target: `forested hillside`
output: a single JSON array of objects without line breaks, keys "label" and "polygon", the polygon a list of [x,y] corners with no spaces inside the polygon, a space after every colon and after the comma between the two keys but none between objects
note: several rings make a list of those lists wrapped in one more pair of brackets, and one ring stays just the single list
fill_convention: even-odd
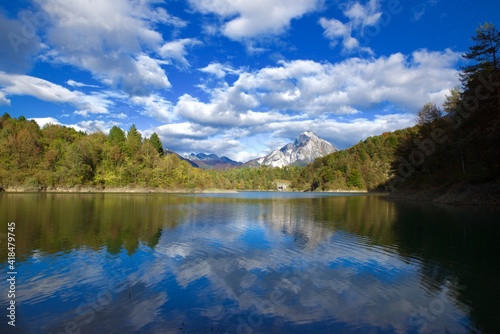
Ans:
[{"label": "forested hillside", "polygon": [[299,173],[299,167],[290,167],[273,169],[266,166],[249,169],[245,168],[222,171],[211,171],[195,168],[174,154],[164,155],[161,142],[155,133],[149,138],[143,138],[134,125],[126,133],[118,127],[113,127],[108,135],[101,132],[89,134],[78,132],[71,128],[58,125],[47,125],[40,129],[35,121],[28,121],[22,116],[17,119],[5,114],[0,118],[0,189],[18,188],[29,191],[37,191],[49,189],[77,188],[83,186],[97,189],[112,188],[145,188],[167,190],[194,189],[227,189],[246,190],[250,189],[263,190],[276,189],[275,179],[290,179]]},{"label": "forested hillside", "polygon": [[403,142],[398,151],[400,158],[394,162],[393,168],[398,173],[388,184],[389,188],[409,197],[414,193],[421,192],[424,198],[435,199],[447,193],[451,196],[459,196],[456,201],[460,201],[467,197],[487,197],[491,200],[500,199],[500,63],[500,32],[490,23],[479,26],[473,39],[474,43],[463,56],[470,63],[461,70],[461,87],[456,87],[447,98],[442,111],[433,103],[426,104],[418,114],[418,131],[415,136]]},{"label": "forested hillside", "polygon": [[387,180],[393,176],[392,166],[397,157],[398,150],[401,144],[409,140],[418,133],[418,128],[414,127],[389,133],[385,133],[379,136],[370,137],[348,149],[330,154],[324,157],[317,159],[302,170],[299,176],[292,185],[294,188],[313,191],[318,190],[328,191],[329,190],[384,190]]}]

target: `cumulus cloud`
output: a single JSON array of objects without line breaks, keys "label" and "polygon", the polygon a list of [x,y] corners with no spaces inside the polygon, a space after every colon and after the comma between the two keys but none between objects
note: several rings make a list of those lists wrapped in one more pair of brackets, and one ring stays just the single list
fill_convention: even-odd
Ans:
[{"label": "cumulus cloud", "polygon": [[122,89],[132,95],[138,93],[147,95],[150,89],[163,89],[171,86],[166,74],[161,67],[165,62],[155,58],[153,54],[159,52],[160,47],[165,44],[162,35],[153,29],[155,24],[169,24],[175,27],[185,26],[186,22],[171,16],[163,9],[156,6],[157,1],[149,0],[144,1],[138,0],[119,0],[111,2],[79,1],[75,3],[61,0],[34,0],[47,16],[50,23],[46,33],[47,44],[51,47],[44,55],[45,59],[55,62],[69,64],[86,71],[90,71],[96,79],[112,87]]},{"label": "cumulus cloud", "polygon": [[238,41],[272,35],[277,35],[283,33],[290,25],[291,19],[296,19],[319,8],[321,1],[315,0],[297,0],[293,1],[281,0],[270,1],[264,0],[245,1],[223,0],[190,0],[189,2],[194,9],[205,14],[214,14],[218,16],[222,19],[223,23],[220,29],[222,34],[231,39]]},{"label": "cumulus cloud", "polygon": [[343,15],[349,19],[348,22],[344,23],[337,19],[328,19],[323,17],[319,21],[319,23],[324,30],[324,36],[331,40],[331,45],[335,46],[341,41],[343,50],[349,52],[356,51],[360,51],[372,54],[373,52],[370,48],[361,46],[357,38],[353,36],[354,32],[362,31],[367,27],[377,25],[382,15],[380,8],[379,0],[371,0],[363,6],[360,2],[353,2],[348,4],[343,11]]},{"label": "cumulus cloud", "polygon": [[[350,58],[338,63],[321,63],[307,60],[281,61],[274,67],[266,67],[254,72],[241,72],[237,80],[231,85],[225,84],[211,90],[211,99],[206,103],[188,94],[182,95],[174,108],[175,112],[181,116],[200,123],[212,123],[232,125],[244,125],[243,119],[251,124],[266,123],[284,115],[305,115],[311,116],[330,115],[351,115],[359,113],[363,109],[374,107],[378,104],[388,102],[414,111],[430,100],[441,104],[444,100],[444,92],[458,83],[458,71],[454,68],[461,55],[450,50],[442,52],[432,52],[425,50],[420,50],[407,57],[399,52],[390,56],[370,59]],[[201,70],[214,73],[222,80],[224,71],[221,66],[214,65]]]},{"label": "cumulus cloud", "polygon": [[231,74],[236,75],[240,73],[242,73],[230,66],[218,63],[210,63],[210,64],[203,68],[199,69],[199,71],[213,75],[220,79],[224,78],[227,74]]},{"label": "cumulus cloud", "polygon": [[174,123],[162,125],[156,128],[157,134],[168,137],[181,137],[202,138],[206,138],[211,135],[214,135],[218,133],[218,129],[212,127],[206,126],[202,126],[195,124],[187,122],[182,122],[178,123]]},{"label": "cumulus cloud", "polygon": [[141,113],[148,116],[152,117],[159,121],[170,121],[173,117],[172,106],[171,102],[166,99],[160,95],[156,94],[151,94],[147,96],[135,96],[131,98],[132,105],[137,106],[141,108]]},{"label": "cumulus cloud", "polygon": [[220,127],[247,126],[252,126],[269,122],[274,120],[283,119],[289,119],[290,117],[277,112],[258,112],[250,110],[244,110],[245,104],[254,102],[252,97],[246,95],[237,97],[231,100],[231,91],[227,96],[222,96],[228,100],[223,101],[216,101],[208,103],[203,102],[188,94],[181,96],[174,108],[174,112],[179,116],[197,123],[212,125]]},{"label": "cumulus cloud", "polygon": [[159,53],[163,58],[168,59],[173,59],[175,60],[184,66],[190,66],[187,60],[185,57],[187,53],[186,48],[189,47],[198,45],[203,44],[199,40],[191,38],[182,39],[166,43],[160,48]]}]

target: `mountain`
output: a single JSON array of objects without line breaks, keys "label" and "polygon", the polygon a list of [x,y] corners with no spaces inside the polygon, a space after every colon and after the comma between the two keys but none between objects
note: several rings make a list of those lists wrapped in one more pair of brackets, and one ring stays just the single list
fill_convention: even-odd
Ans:
[{"label": "mountain", "polygon": [[191,152],[190,156],[185,157],[196,164],[201,168],[206,169],[216,169],[220,170],[224,169],[237,167],[243,164],[242,163],[230,159],[224,156],[220,157],[215,154],[210,154],[200,153],[196,154]]},{"label": "mountain", "polygon": [[338,149],[325,140],[320,138],[310,131],[307,131],[300,134],[293,143],[288,143],[280,149],[275,150],[266,156],[249,161],[244,165],[252,167],[263,165],[275,167],[281,167],[291,165],[306,165],[318,158],[340,150]]}]

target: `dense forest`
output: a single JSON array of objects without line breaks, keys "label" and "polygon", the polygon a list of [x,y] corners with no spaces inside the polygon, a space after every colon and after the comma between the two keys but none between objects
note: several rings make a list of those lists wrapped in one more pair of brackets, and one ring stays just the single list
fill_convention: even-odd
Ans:
[{"label": "dense forest", "polygon": [[455,184],[465,185],[498,182],[500,167],[500,66],[499,62],[500,32],[490,23],[479,26],[473,39],[475,43],[463,57],[470,62],[461,72],[461,86],[451,90],[442,110],[429,101],[418,113],[417,126],[368,138],[348,149],[322,157],[305,167],[292,166],[281,168],[262,167],[256,168],[237,168],[220,171],[195,168],[174,154],[165,154],[160,139],[156,133],[145,139],[133,125],[127,132],[115,126],[106,134],[102,132],[87,134],[68,127],[50,124],[40,128],[35,121],[26,120],[23,116],[14,119],[6,113],[0,119],[0,189],[18,188],[29,191],[87,187],[96,189],[123,188],[141,188],[164,190],[197,189],[276,190],[276,180],[289,180],[292,189],[302,191],[355,190],[411,190],[427,188],[443,189]]},{"label": "dense forest", "polygon": [[370,137],[348,149],[331,154],[321,158],[316,159],[314,162],[303,168],[298,178],[295,178],[292,186],[297,189],[308,190],[312,191],[317,190],[327,191],[330,190],[385,190],[385,185],[388,179],[394,176],[392,165],[397,158],[398,148],[404,143],[418,133],[418,128],[414,127],[388,133],[384,133],[379,136]]},{"label": "dense forest", "polygon": [[24,190],[33,191],[70,188],[91,187],[96,189],[113,188],[143,188],[169,190],[188,189],[228,189],[245,190],[252,189],[263,190],[276,189],[275,180],[292,178],[299,174],[299,167],[272,168],[264,167],[247,169],[243,168],[224,171],[203,170],[192,166],[174,154],[165,155],[159,138],[155,133],[149,138],[143,138],[134,125],[126,133],[115,125],[107,135],[101,132],[87,134],[68,127],[50,124],[40,128],[35,121],[30,121],[21,116],[17,119],[5,114],[0,119],[0,187],[6,189],[19,187]]},{"label": "dense forest", "polygon": [[[418,131],[399,146],[397,154],[399,158],[393,162],[394,177],[386,184],[389,190],[397,190],[401,192],[422,190],[433,193],[435,197],[450,190],[455,193],[464,192],[469,188],[475,187],[482,192],[490,192],[490,197],[500,198],[499,176],[500,171],[500,33],[492,24],[486,23],[477,27],[476,36],[472,37],[474,43],[463,56],[468,62],[468,66],[463,67],[460,74],[461,86],[455,87],[447,97],[442,110],[432,103],[425,104],[417,115]],[[488,186],[481,189],[481,185]]]}]

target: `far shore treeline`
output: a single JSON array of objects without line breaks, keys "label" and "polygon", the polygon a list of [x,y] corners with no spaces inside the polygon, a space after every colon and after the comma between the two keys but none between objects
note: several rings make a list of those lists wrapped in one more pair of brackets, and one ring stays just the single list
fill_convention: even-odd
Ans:
[{"label": "far shore treeline", "polygon": [[464,55],[468,65],[461,69],[461,86],[451,89],[442,110],[432,102],[425,104],[418,114],[416,126],[368,138],[348,149],[327,155],[304,167],[294,166],[275,168],[264,166],[253,168],[240,167],[221,171],[197,169],[174,154],[165,154],[160,139],[156,133],[145,139],[133,125],[126,131],[114,126],[108,134],[101,132],[86,134],[65,126],[50,124],[40,128],[35,121],[31,121],[22,116],[15,118],[6,113],[0,118],[0,190],[18,189],[28,191],[37,191],[89,187],[97,190],[119,188],[145,188],[155,190],[192,190],[215,189],[246,190],[276,190],[276,180],[289,180],[291,190],[306,191],[353,190],[412,191],[427,188],[442,190],[457,185],[464,187],[487,183],[498,191],[500,164],[500,33],[492,24],[486,23],[479,26],[472,38],[474,43]]}]

